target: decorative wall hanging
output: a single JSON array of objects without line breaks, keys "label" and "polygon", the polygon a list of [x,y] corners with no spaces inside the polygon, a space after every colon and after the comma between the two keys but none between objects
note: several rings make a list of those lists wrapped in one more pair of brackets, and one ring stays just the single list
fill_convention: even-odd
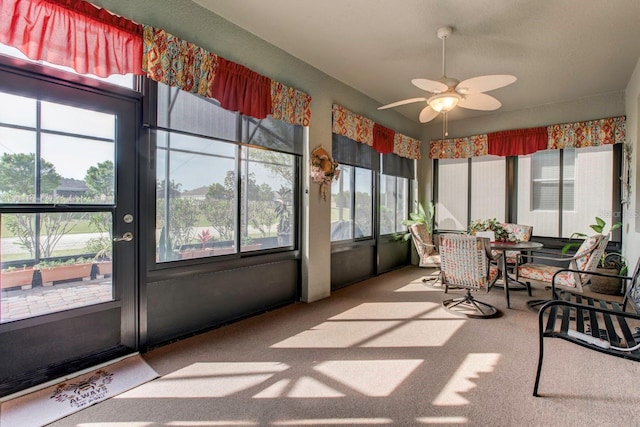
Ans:
[{"label": "decorative wall hanging", "polygon": [[311,154],[311,161],[310,176],[312,181],[320,184],[320,195],[325,202],[328,188],[332,181],[338,179],[340,174],[339,166],[338,162],[332,159],[326,148],[322,146],[317,146]]}]

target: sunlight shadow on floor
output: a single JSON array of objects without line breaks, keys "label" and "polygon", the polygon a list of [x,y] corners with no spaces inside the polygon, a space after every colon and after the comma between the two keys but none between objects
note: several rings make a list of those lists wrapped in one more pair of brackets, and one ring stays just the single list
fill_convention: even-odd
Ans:
[{"label": "sunlight shadow on floor", "polygon": [[469,401],[462,396],[462,393],[468,392],[477,386],[473,380],[479,378],[481,373],[489,373],[494,371],[501,354],[491,353],[484,354],[468,354],[465,359],[433,402],[437,406],[456,406],[469,404]]}]

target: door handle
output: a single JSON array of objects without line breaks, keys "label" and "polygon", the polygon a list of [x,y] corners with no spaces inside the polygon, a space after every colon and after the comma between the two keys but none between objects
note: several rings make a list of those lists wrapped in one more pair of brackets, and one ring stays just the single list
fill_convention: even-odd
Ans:
[{"label": "door handle", "polygon": [[112,240],[115,242],[124,241],[128,242],[132,240],[133,240],[133,233],[129,232],[125,232],[122,236],[123,237],[116,237]]}]

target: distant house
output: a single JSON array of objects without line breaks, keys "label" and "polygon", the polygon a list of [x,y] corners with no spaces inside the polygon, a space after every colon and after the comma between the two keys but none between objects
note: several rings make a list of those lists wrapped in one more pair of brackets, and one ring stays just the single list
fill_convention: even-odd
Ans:
[{"label": "distant house", "polygon": [[85,195],[88,190],[88,188],[86,184],[83,180],[79,180],[71,178],[62,178],[60,184],[54,191],[54,195],[64,197],[72,197],[74,196],[79,197]]},{"label": "distant house", "polygon": [[180,197],[185,199],[200,200],[205,200],[207,192],[208,192],[208,188],[207,186],[203,186],[192,190],[189,190],[182,192]]}]

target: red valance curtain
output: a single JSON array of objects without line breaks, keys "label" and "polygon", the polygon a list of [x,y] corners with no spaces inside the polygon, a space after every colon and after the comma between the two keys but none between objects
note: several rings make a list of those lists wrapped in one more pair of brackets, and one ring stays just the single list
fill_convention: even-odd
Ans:
[{"label": "red valance curtain", "polygon": [[161,29],[144,25],[144,49],[142,66],[148,77],[156,81],[220,101],[223,108],[261,119],[271,115],[275,119],[295,125],[309,126],[311,117],[310,103],[312,98],[303,92],[261,75],[241,65],[225,59],[194,44],[179,38]]},{"label": "red valance curtain", "polygon": [[394,142],[395,132],[391,129],[385,127],[377,123],[373,124],[373,142],[372,146],[378,153],[384,154],[393,153],[394,149]]},{"label": "red valance curtain", "polygon": [[267,77],[261,75],[239,64],[227,60],[218,56],[218,65],[212,88],[212,97],[220,101],[222,107],[228,110],[237,111],[245,115],[261,119],[266,118],[271,112],[271,80]]},{"label": "red valance curtain", "polygon": [[421,155],[420,150],[420,141],[401,134],[391,129],[385,127],[376,123],[370,119],[355,113],[335,103],[332,108],[333,123],[332,128],[333,133],[370,146],[380,153],[392,153],[404,158],[415,159],[419,159]]},{"label": "red valance curtain", "polygon": [[142,26],[108,12],[82,0],[1,0],[0,5],[0,42],[17,48],[29,58],[35,60],[42,60],[58,65],[67,66],[82,74],[93,74],[103,78],[113,74],[143,74],[141,65],[143,48],[142,35]]},{"label": "red valance curtain", "polygon": [[490,155],[505,156],[514,156],[531,154],[539,150],[543,150],[547,149],[548,139],[547,127],[539,127],[535,128],[510,130],[490,133],[487,134],[487,142],[488,146],[487,153]]}]

